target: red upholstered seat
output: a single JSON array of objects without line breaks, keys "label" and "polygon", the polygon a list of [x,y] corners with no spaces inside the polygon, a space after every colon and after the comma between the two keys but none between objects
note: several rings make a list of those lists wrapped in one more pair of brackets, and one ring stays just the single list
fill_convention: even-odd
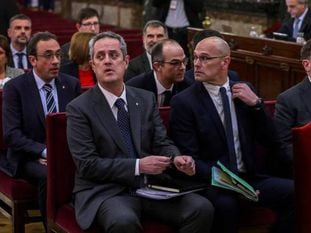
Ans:
[{"label": "red upholstered seat", "polygon": [[[66,117],[65,113],[57,113],[53,114],[49,114],[46,121],[47,137],[48,165],[47,190],[48,190],[47,197],[47,206],[48,228],[57,232],[78,233],[82,232],[75,219],[73,206],[71,204],[70,205],[74,180],[74,166],[70,152],[68,148],[66,134]],[[169,226],[153,221],[150,220],[143,222],[144,233],[175,233]],[[95,227],[86,232],[101,232]]]},{"label": "red upholstered seat", "polygon": [[310,196],[311,188],[311,131],[311,122],[301,127],[293,128],[293,141],[294,157],[294,161],[293,165],[294,169],[295,192],[296,194],[296,227],[297,225],[296,233],[310,233],[311,231],[310,210],[311,212],[311,194]]}]

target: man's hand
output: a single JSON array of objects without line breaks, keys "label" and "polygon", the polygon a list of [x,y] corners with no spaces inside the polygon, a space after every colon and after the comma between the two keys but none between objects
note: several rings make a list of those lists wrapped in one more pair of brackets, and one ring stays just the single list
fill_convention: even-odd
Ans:
[{"label": "man's hand", "polygon": [[41,158],[39,158],[38,161],[40,164],[47,166],[47,159]]},{"label": "man's hand", "polygon": [[154,174],[152,175],[160,174],[168,167],[169,167],[171,162],[171,158],[166,156],[161,156],[151,155],[140,159],[139,162],[139,169],[140,173],[149,174]]},{"label": "man's hand", "polygon": [[195,163],[192,157],[191,156],[181,155],[180,156],[176,156],[174,159],[174,164],[176,168],[180,171],[185,173],[186,174],[190,176],[193,176],[195,173]]},{"label": "man's hand", "polygon": [[246,104],[246,105],[251,106],[255,106],[257,101],[258,97],[250,88],[246,83],[237,83],[232,86],[232,94],[233,98],[238,98]]}]

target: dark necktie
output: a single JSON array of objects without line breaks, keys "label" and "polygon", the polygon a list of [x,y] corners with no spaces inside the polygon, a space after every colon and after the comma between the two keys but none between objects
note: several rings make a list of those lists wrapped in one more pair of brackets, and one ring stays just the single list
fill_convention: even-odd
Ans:
[{"label": "dark necktie", "polygon": [[228,97],[226,91],[227,90],[223,87],[221,87],[220,90],[221,97],[223,105],[224,117],[224,123],[226,134],[227,143],[228,147],[229,155],[230,168],[232,171],[236,173],[237,171],[237,166],[235,149],[233,133],[232,123],[230,107]]},{"label": "dark necktie", "polygon": [[115,105],[118,109],[117,116],[117,123],[120,129],[121,133],[123,137],[123,140],[127,148],[128,153],[129,157],[136,158],[137,156],[137,154],[134,148],[134,146],[131,134],[130,123],[128,113],[125,109],[125,103],[123,99],[120,98],[116,100]]},{"label": "dark necktie", "polygon": [[23,64],[23,59],[24,53],[16,53],[16,54],[18,57],[18,65],[17,63],[18,67],[16,68],[24,69]]},{"label": "dark necktie", "polygon": [[44,84],[44,86],[43,87],[46,92],[46,101],[47,113],[55,113],[56,111],[56,103],[53,96],[52,91],[52,86],[49,84]]},{"label": "dark necktie", "polygon": [[294,22],[293,33],[293,38],[296,38],[299,31],[299,25],[300,19],[299,18],[295,18]]},{"label": "dark necktie", "polygon": [[163,92],[164,96],[164,97],[163,105],[161,106],[170,106],[170,101],[172,96],[172,92],[169,90],[167,90]]}]

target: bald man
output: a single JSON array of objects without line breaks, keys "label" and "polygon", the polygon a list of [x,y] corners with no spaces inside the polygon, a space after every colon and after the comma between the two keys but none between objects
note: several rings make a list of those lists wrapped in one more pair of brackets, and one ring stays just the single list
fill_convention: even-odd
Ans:
[{"label": "bald man", "polygon": [[[256,170],[255,145],[258,141],[269,147],[274,145],[274,132],[271,121],[266,114],[263,101],[259,98],[248,84],[243,82],[235,82],[228,79],[228,68],[230,64],[230,48],[224,40],[218,37],[209,37],[199,42],[194,51],[194,70],[196,82],[186,90],[174,96],[171,101],[171,117],[170,122],[172,138],[182,153],[192,156],[195,160],[197,177],[205,179],[208,184],[211,179],[211,168],[216,165],[217,161],[221,161],[224,165],[249,182],[259,193],[258,205],[271,208],[279,213],[279,219],[273,227],[273,232],[294,232],[293,220],[294,185],[292,180],[277,178],[261,174]],[[213,233],[238,233],[240,196],[236,193],[212,186],[203,195],[213,203],[215,210]],[[228,110],[228,114],[223,113]]]}]

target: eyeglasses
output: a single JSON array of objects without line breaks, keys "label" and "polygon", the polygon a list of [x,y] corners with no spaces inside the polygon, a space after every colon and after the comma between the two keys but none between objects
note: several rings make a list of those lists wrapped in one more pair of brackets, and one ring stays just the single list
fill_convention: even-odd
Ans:
[{"label": "eyeglasses", "polygon": [[82,26],[89,27],[93,27],[91,26],[98,27],[99,26],[99,22],[95,22],[91,23],[93,22],[90,22],[86,23],[81,23]]},{"label": "eyeglasses", "polygon": [[59,61],[62,57],[62,53],[60,52],[52,53],[54,52],[46,52],[40,55],[38,54],[35,56],[39,57],[42,57],[48,60],[52,60],[54,57],[55,56]]},{"label": "eyeglasses", "polygon": [[177,60],[165,61],[161,61],[161,63],[166,63],[176,67],[180,67],[183,63],[184,66],[186,66],[188,62],[188,58],[186,58],[182,60]]},{"label": "eyeglasses", "polygon": [[198,59],[201,63],[206,63],[211,60],[213,59],[222,58],[226,57],[228,55],[216,56],[205,56],[207,55],[198,56],[194,55],[193,59],[195,63]]}]

